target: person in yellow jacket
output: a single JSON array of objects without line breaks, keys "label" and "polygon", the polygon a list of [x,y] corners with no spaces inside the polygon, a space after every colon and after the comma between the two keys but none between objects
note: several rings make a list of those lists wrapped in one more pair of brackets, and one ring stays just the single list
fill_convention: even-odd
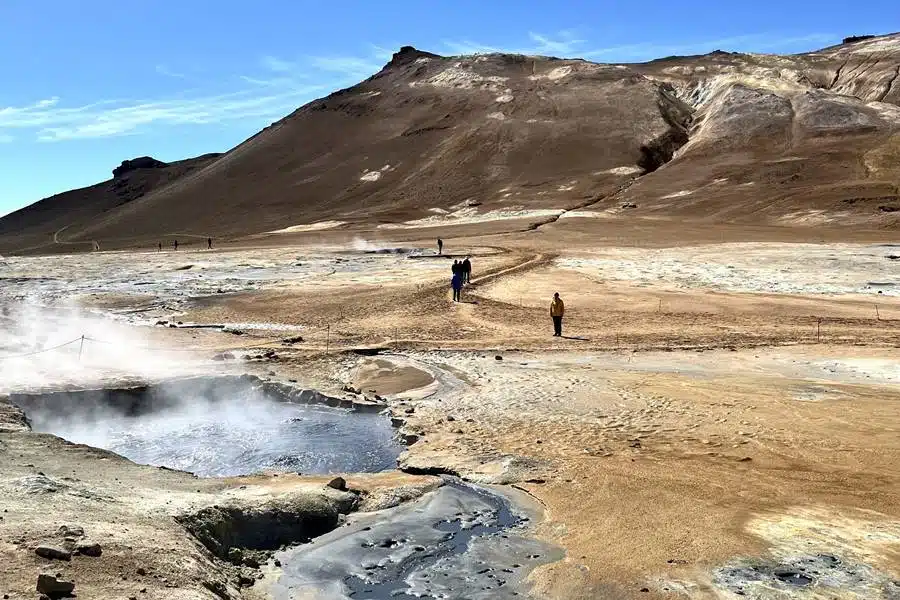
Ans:
[{"label": "person in yellow jacket", "polygon": [[554,336],[559,338],[562,334],[562,320],[565,309],[564,304],[558,293],[556,291],[550,305],[550,314],[553,321],[554,329]]}]

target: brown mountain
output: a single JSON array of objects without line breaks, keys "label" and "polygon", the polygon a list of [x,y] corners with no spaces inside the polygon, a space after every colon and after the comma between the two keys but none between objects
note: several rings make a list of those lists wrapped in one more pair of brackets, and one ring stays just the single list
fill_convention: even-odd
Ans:
[{"label": "brown mountain", "polygon": [[789,56],[716,52],[704,56],[672,57],[641,64],[616,65],[518,55],[443,57],[404,46],[381,71],[361,83],[308,104],[223,155],[202,157],[169,165],[147,163],[96,186],[54,196],[0,219],[0,251],[53,250],[53,234],[66,243],[101,240],[105,247],[147,243],[169,234],[236,237],[332,219],[356,228],[451,216],[555,214],[563,210],[605,211],[612,214],[629,205],[626,215],[754,224],[897,227],[900,206],[900,34],[858,39],[816,52]]}]

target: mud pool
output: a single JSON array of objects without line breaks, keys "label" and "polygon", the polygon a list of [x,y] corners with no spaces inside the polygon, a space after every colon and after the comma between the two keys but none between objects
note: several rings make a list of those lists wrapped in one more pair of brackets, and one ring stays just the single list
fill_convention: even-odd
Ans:
[{"label": "mud pool", "polygon": [[561,550],[524,536],[530,518],[507,498],[486,488],[472,486],[447,478],[444,486],[418,501],[381,513],[357,516],[346,526],[279,555],[285,571],[272,591],[276,599],[300,598],[314,591],[320,598],[377,600],[427,598],[509,598],[526,596],[524,580],[536,566],[562,559]]},{"label": "mud pool", "polygon": [[229,377],[187,379],[145,387],[42,394],[12,394],[9,398],[26,412],[34,431],[53,434],[72,442],[110,450],[138,463],[184,470],[204,477],[244,475],[264,470],[279,470],[311,474],[358,472],[377,472],[393,468],[402,448],[387,417],[323,404],[337,401],[310,390],[295,390],[287,395],[282,387],[275,394],[250,378]]}]

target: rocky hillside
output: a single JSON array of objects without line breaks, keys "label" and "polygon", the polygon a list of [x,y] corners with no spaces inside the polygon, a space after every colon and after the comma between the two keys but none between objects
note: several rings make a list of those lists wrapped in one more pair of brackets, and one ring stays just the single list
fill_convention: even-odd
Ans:
[{"label": "rocky hillside", "polygon": [[[13,250],[64,227],[66,241],[105,240],[119,246],[177,231],[199,235],[238,236],[329,220],[356,226],[412,226],[454,221],[454,217],[537,215],[577,210],[615,212],[623,205],[632,207],[627,215],[784,225],[847,225],[870,228],[897,227],[900,210],[900,34],[862,39],[807,54],[786,56],[716,52],[703,56],[671,57],[643,64],[617,65],[503,54],[446,58],[404,46],[379,73],[357,85],[312,102],[216,159],[164,180],[165,185],[111,182],[51,198],[0,220],[0,252]],[[110,188],[116,184],[135,191],[127,201]],[[143,174],[168,172],[175,165],[134,171]]]},{"label": "rocky hillside", "polygon": [[195,158],[171,163],[167,163],[148,157],[143,157],[125,161],[113,171],[113,179],[92,186],[55,195],[35,203],[0,219],[0,251],[69,251],[91,249],[94,241],[76,234],[119,208],[136,201],[185,175],[208,165],[221,155],[209,154]]}]

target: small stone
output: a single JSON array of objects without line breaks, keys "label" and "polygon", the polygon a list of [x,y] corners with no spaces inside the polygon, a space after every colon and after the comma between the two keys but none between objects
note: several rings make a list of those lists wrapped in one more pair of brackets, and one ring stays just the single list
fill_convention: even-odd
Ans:
[{"label": "small stone", "polygon": [[331,488],[341,491],[346,491],[347,487],[345,479],[341,477],[336,477],[329,481],[326,485]]},{"label": "small stone", "polygon": [[274,562],[274,566],[277,567],[281,567],[281,562],[279,559],[275,559]]},{"label": "small stone", "polygon": [[253,557],[249,556],[245,556],[243,562],[244,565],[251,568],[257,569],[261,566],[258,560]]},{"label": "small stone", "polygon": [[142,567],[140,567],[136,570],[136,574],[140,576],[145,576],[147,575],[147,571]]},{"label": "small stone", "polygon": [[503,359],[504,358],[500,355],[496,355],[495,358],[495,360],[502,361]]},{"label": "small stone", "polygon": [[233,547],[228,550],[228,561],[236,565],[240,565],[243,561],[243,551],[239,548]]},{"label": "small stone", "polygon": [[85,534],[84,529],[80,526],[70,526],[62,525],[58,530],[58,535],[64,536],[83,537]]},{"label": "small stone", "polygon": [[41,574],[38,576],[36,589],[39,592],[53,598],[61,597],[70,595],[75,590],[75,585],[73,582],[61,581],[55,576],[48,574]]},{"label": "small stone", "polygon": [[446,418],[446,419],[448,422],[452,422],[456,420],[454,416],[450,415],[449,414]]},{"label": "small stone", "polygon": [[94,557],[98,557],[102,555],[102,549],[99,543],[94,543],[86,542],[82,542],[77,544],[75,549],[77,553],[85,556]]},{"label": "small stone", "polygon": [[63,560],[67,561],[71,560],[72,553],[68,550],[54,546],[44,545],[40,545],[35,550],[36,554],[44,558],[56,560]]},{"label": "small stone", "polygon": [[650,590],[647,588],[645,587],[640,589],[640,592],[645,593],[649,593]]}]

